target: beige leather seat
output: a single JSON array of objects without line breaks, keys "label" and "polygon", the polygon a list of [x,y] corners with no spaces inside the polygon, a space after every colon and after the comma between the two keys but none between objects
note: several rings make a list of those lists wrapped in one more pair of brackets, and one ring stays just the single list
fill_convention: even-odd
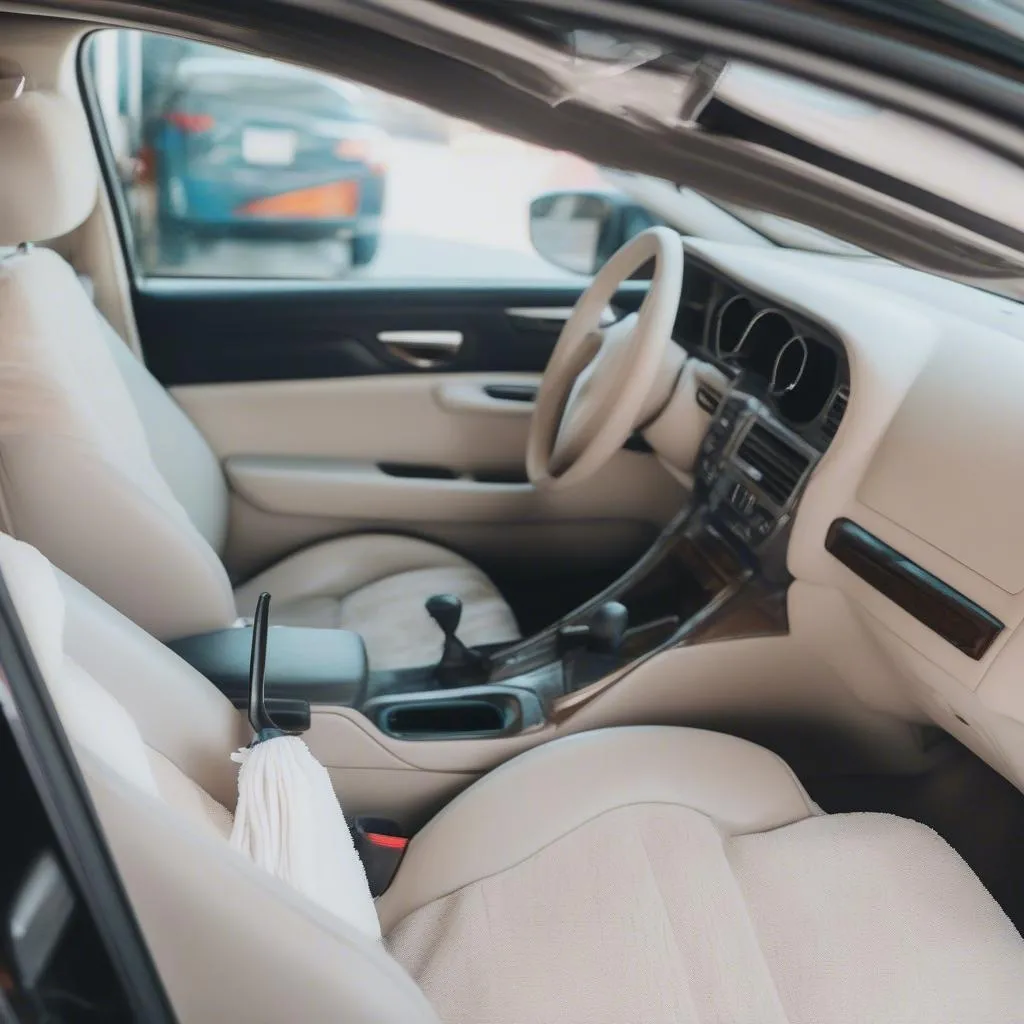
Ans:
[{"label": "beige leather seat", "polygon": [[241,714],[191,667],[65,575],[58,582],[66,603],[65,626],[32,611],[45,589],[13,572],[10,541],[0,544],[0,567],[47,682],[71,677],[74,699],[55,689],[55,698],[131,900],[178,1017],[184,1022],[338,1022],[484,1024],[785,1024],[1005,1024],[1020,1021],[1024,998],[1024,941],[962,860],[935,834],[917,823],[879,814],[824,815],[778,757],[743,740],[697,730],[663,727],[604,730],[553,741],[502,766],[460,795],[413,839],[393,884],[377,904],[386,943],[372,943],[257,868],[227,845],[235,796],[235,769],[228,754],[247,740]]},{"label": "beige leather seat", "polygon": [[[440,657],[443,637],[422,606],[430,594],[448,592],[461,596],[465,607],[460,636],[470,646],[516,639],[519,630],[509,608],[482,570],[442,547],[406,537],[364,535],[322,543],[289,557],[234,592],[220,557],[228,527],[229,493],[219,462],[200,433],[97,313],[72,268],[51,250],[16,251],[0,261],[0,484],[5,529],[41,549],[55,563],[162,640],[228,627],[237,617],[251,615],[261,588],[273,592],[275,622],[354,629],[364,635],[373,668],[392,668],[433,663]],[[81,112],[58,96],[32,92],[0,105],[0,247],[65,235],[86,219],[96,201],[97,173],[92,143]]]}]

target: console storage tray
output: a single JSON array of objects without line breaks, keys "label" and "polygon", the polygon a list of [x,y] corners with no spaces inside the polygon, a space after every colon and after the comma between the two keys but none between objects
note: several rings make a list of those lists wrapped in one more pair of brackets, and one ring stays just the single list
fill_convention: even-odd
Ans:
[{"label": "console storage tray", "polygon": [[[283,626],[272,626],[269,630],[265,681],[267,696],[304,700],[311,704],[356,705],[364,698],[368,675],[368,665],[364,642],[358,634],[342,630]],[[205,676],[239,707],[246,706],[248,698],[252,627],[239,627],[186,637],[169,643],[171,649]]]}]

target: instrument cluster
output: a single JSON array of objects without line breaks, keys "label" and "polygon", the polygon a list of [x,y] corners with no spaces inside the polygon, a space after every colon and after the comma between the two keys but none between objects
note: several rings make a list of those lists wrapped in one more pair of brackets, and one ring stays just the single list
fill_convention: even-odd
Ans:
[{"label": "instrument cluster", "polygon": [[784,424],[823,451],[834,437],[849,397],[849,381],[846,354],[841,342],[821,327],[794,312],[746,290],[689,259],[677,327],[677,339],[685,347],[723,369],[732,378],[742,375],[745,389],[758,394]]}]

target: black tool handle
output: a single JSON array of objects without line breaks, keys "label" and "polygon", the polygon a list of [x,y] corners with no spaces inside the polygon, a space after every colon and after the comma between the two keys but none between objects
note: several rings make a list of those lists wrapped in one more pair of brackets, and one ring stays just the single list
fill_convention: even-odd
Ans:
[{"label": "black tool handle", "polygon": [[267,709],[265,695],[265,677],[269,622],[270,594],[265,592],[259,595],[253,621],[252,644],[251,652],[248,714],[249,722],[257,736],[268,730],[278,730]]}]

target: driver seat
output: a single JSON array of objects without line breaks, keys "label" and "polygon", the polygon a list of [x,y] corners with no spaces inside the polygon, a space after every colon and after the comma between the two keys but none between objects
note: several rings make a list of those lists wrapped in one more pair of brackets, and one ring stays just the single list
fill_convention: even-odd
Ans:
[{"label": "driver seat", "polygon": [[230,627],[241,616],[249,616],[262,589],[273,593],[276,623],[350,629],[363,635],[373,669],[393,669],[432,663],[441,657],[444,637],[423,609],[430,595],[449,592],[463,599],[461,637],[470,646],[504,642],[520,636],[515,618],[496,588],[478,567],[446,548],[408,537],[372,533],[329,540],[289,556],[234,591],[221,559],[228,529],[229,490],[217,457],[192,422],[98,313],[73,269],[55,252],[22,244],[66,235],[86,219],[95,205],[98,179],[94,150],[82,112],[64,97],[35,91],[0,104],[0,246],[19,247],[0,261],[0,507],[4,529],[41,550],[50,560],[161,641]]}]

